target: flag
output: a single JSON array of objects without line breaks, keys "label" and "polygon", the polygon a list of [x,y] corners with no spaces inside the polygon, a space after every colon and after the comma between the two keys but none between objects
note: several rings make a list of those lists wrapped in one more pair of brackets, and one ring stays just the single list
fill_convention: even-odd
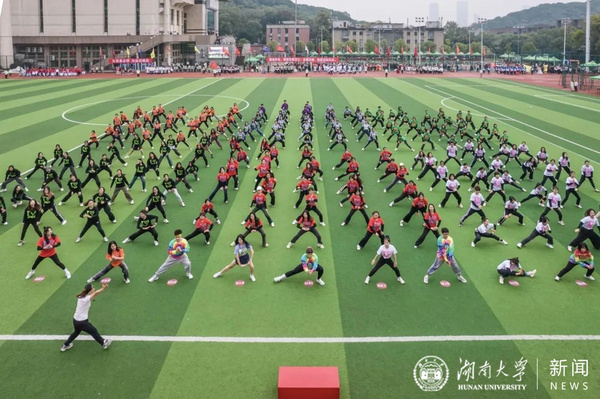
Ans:
[{"label": "flag", "polygon": [[196,53],[200,53],[200,50],[196,47],[198,46],[194,46],[194,50]]},{"label": "flag", "polygon": [[212,69],[218,69],[218,64],[217,66],[216,62],[212,61],[214,62],[211,62],[210,67]]},{"label": "flag", "polygon": [[222,50],[225,55],[228,56],[230,55],[229,51],[227,47],[222,47]]},{"label": "flag", "polygon": [[278,45],[276,48],[276,51],[280,52],[284,52],[285,51],[283,47]]},{"label": "flag", "polygon": [[296,46],[294,45],[293,44],[290,48],[290,52],[293,57],[295,57],[296,56],[294,47]]},{"label": "flag", "polygon": [[473,54],[471,44],[469,44],[469,55],[472,56]]},{"label": "flag", "polygon": [[101,47],[100,48],[99,55],[101,59],[103,56],[103,51]]},{"label": "flag", "polygon": [[459,55],[460,54],[460,50],[457,44],[456,47],[456,54]]},{"label": "flag", "polygon": [[151,59],[155,59],[156,57],[155,51],[154,48],[153,48],[150,55]]},{"label": "flag", "polygon": [[389,46],[388,45],[386,52],[387,57],[389,60],[391,53],[391,51]]},{"label": "flag", "polygon": [[486,55],[486,49],[487,48],[483,47],[482,52],[483,57],[487,56]]},{"label": "flag", "polygon": [[320,56],[321,52],[321,46],[319,46],[318,49],[318,51],[317,51]]},{"label": "flag", "polygon": [[332,52],[335,53],[336,51],[335,46],[336,45],[332,44]]},{"label": "flag", "polygon": [[414,58],[417,58],[419,54],[418,55],[418,50],[416,46],[414,48]]},{"label": "flag", "polygon": [[402,44],[401,49],[401,55],[404,55],[404,48]]},{"label": "flag", "polygon": [[349,54],[353,54],[353,52],[349,45],[347,45],[346,48],[347,53]]},{"label": "flag", "polygon": [[240,50],[236,47],[235,48],[235,54],[236,56],[240,56],[241,54]]},{"label": "flag", "polygon": [[268,46],[264,46],[263,48],[263,52],[268,52],[266,53],[270,52],[270,48]]},{"label": "flag", "polygon": [[431,49],[432,48],[428,47],[428,54],[431,54]]},{"label": "flag", "polygon": [[130,58],[130,52],[128,47],[126,50],[127,59],[128,58]]},{"label": "flag", "polygon": [[378,55],[379,55],[381,54],[379,49],[378,46],[375,46],[374,53]]},{"label": "flag", "polygon": [[305,44],[305,52],[308,56],[309,54],[309,50],[307,46]]}]

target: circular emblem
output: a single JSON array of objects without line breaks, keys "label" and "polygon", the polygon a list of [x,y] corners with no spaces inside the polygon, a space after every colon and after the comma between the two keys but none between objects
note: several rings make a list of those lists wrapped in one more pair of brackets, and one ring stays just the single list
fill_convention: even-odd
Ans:
[{"label": "circular emblem", "polygon": [[314,285],[314,282],[311,280],[306,280],[304,283],[305,286],[310,287]]},{"label": "circular emblem", "polygon": [[245,281],[243,280],[238,280],[236,281],[235,282],[235,286],[240,287],[245,285]]},{"label": "circular emblem", "polygon": [[426,356],[419,360],[415,366],[413,372],[413,376],[416,383],[424,392],[433,392],[440,391],[446,383],[449,377],[449,371],[447,365],[441,358],[434,356]]},{"label": "circular emblem", "polygon": [[101,281],[102,284],[107,284],[111,282],[111,278],[110,278],[106,277],[108,278],[103,278]]},{"label": "circular emblem", "polygon": [[516,280],[512,280],[512,279],[508,281],[509,284],[514,287],[518,287],[520,284]]},{"label": "circular emblem", "polygon": [[441,280],[440,283],[441,286],[446,288],[451,286],[451,283],[450,282],[445,280]]},{"label": "circular emblem", "polygon": [[382,290],[387,288],[387,284],[383,282],[378,282],[376,285],[377,288]]},{"label": "circular emblem", "polygon": [[178,282],[178,280],[176,279],[171,279],[166,282],[166,284],[169,286],[173,286],[177,284]]}]

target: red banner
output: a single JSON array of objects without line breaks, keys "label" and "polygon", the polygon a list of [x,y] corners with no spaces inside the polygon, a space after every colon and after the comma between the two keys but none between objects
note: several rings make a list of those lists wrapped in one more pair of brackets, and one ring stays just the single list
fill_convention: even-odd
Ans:
[{"label": "red banner", "polygon": [[312,63],[335,63],[339,62],[339,57],[267,57],[265,62],[291,62]]},{"label": "red banner", "polygon": [[109,64],[135,64],[139,63],[148,64],[152,64],[154,59],[150,58],[111,58],[109,59],[108,60]]}]

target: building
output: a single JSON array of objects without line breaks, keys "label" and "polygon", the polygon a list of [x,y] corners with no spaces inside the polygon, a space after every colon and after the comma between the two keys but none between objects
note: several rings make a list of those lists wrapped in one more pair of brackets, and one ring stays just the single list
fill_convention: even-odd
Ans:
[{"label": "building", "polygon": [[434,20],[438,20],[439,18],[439,4],[435,2],[431,2],[433,3],[429,3],[429,15],[428,19],[433,21]]},{"label": "building", "polygon": [[109,58],[124,57],[149,57],[153,49],[159,63],[194,62],[209,54],[206,47],[218,41],[219,2],[228,0],[16,0],[4,0],[0,16],[0,66],[4,67],[14,63],[54,67],[85,67],[108,66]]},{"label": "building", "polygon": [[459,27],[466,27],[469,25],[468,12],[468,1],[466,1],[460,0],[462,1],[457,1],[457,23]]},{"label": "building", "polygon": [[266,25],[266,42],[274,41],[287,52],[292,45],[300,41],[306,43],[310,41],[310,26],[305,23],[305,21],[283,21],[282,24],[276,25]]},{"label": "building", "polygon": [[[371,39],[381,46],[381,42],[385,40],[391,47],[399,39],[403,39],[407,44],[409,48],[405,48],[405,52],[411,52],[422,43],[429,41],[436,43],[436,49],[440,49],[444,41],[444,31],[440,21],[427,21],[423,26],[410,26],[403,23],[379,23],[367,25],[361,24],[357,24],[347,21],[336,21],[334,24],[334,39],[335,43],[345,43],[352,40],[356,41],[358,45],[359,51],[363,51],[364,45],[367,40]],[[420,49],[426,51],[429,49]]]}]

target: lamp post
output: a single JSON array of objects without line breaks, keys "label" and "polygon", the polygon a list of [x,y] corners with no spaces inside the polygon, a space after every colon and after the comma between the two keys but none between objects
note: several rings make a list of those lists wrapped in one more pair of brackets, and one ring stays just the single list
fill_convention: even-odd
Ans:
[{"label": "lamp post", "polygon": [[517,54],[519,57],[520,59],[520,36],[524,27],[525,26],[514,26],[513,28],[517,30]]},{"label": "lamp post", "polygon": [[320,41],[317,47],[317,51],[320,53],[322,53],[323,33],[323,31],[324,27],[322,26],[319,27],[320,33]]},{"label": "lamp post", "polygon": [[478,18],[478,22],[481,26],[480,30],[481,32],[481,47],[480,45],[481,63],[480,76],[483,76],[484,60],[483,54],[484,50],[483,43],[483,24],[487,22],[487,18]]},{"label": "lamp post", "polygon": [[567,64],[566,63],[566,42],[567,26],[570,22],[570,19],[568,18],[565,18],[561,19],[561,22],[564,27],[564,32],[563,51],[563,65]]},{"label": "lamp post", "polygon": [[335,51],[336,53],[335,44],[335,22],[337,22],[337,18],[333,17],[333,12],[331,17],[332,29],[332,44],[331,42],[333,56],[335,57]]},{"label": "lamp post", "polygon": [[421,50],[421,45],[420,26],[425,22],[425,18],[423,17],[415,17],[415,21],[418,27],[418,64],[420,65],[421,60],[420,56]]}]

